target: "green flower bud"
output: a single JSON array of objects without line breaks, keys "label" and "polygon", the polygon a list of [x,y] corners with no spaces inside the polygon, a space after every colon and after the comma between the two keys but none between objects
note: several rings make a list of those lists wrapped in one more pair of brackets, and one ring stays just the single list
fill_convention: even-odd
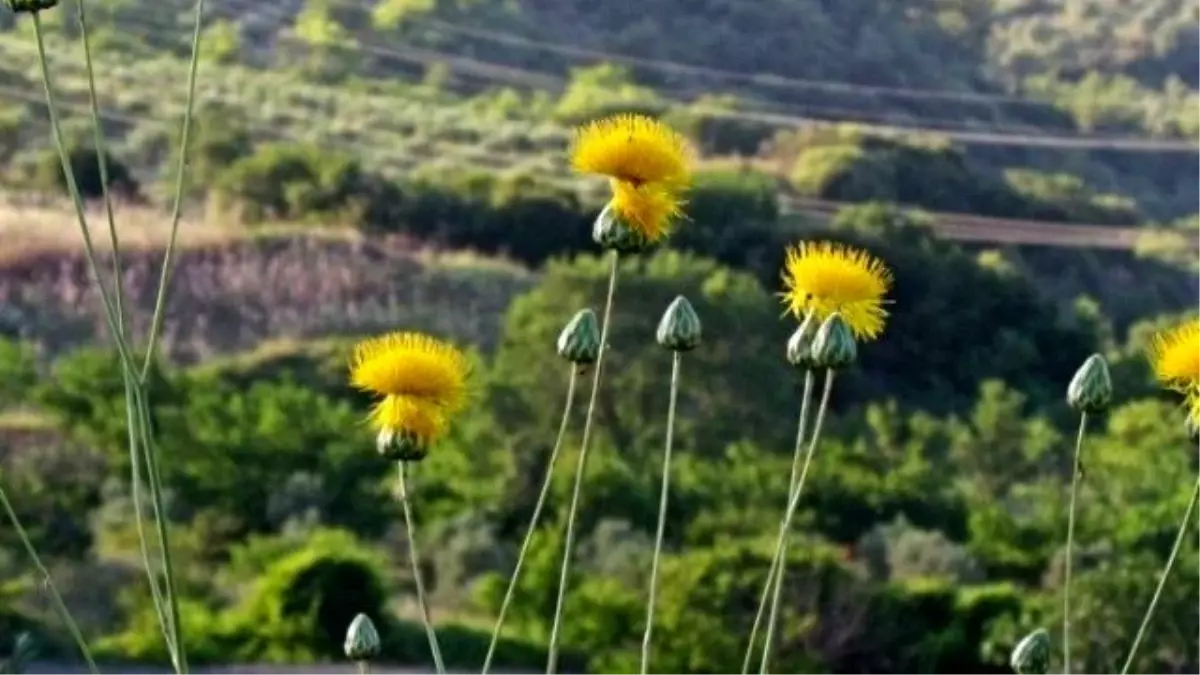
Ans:
[{"label": "green flower bud", "polygon": [[4,0],[5,3],[9,10],[18,13],[36,13],[44,10],[53,8],[57,6],[59,0]]},{"label": "green flower bud", "polygon": [[399,461],[412,462],[419,461],[425,458],[429,450],[428,444],[423,440],[410,433],[388,429],[380,430],[377,439],[377,451],[381,456],[390,461]]},{"label": "green flower bud", "polygon": [[583,309],[576,313],[562,331],[557,340],[557,351],[560,356],[576,365],[594,363],[597,359],[601,348],[600,341],[600,332],[595,314],[591,309]]},{"label": "green flower bud", "polygon": [[351,661],[366,661],[378,656],[381,650],[380,638],[376,628],[371,619],[363,613],[358,613],[349,626],[344,645],[345,654]]},{"label": "green flower bud", "polygon": [[593,227],[593,240],[604,248],[624,253],[635,253],[649,249],[650,243],[637,230],[629,226],[615,211],[609,202],[595,220]]},{"label": "green flower bud", "polygon": [[1075,410],[1088,413],[1096,413],[1107,409],[1111,401],[1113,387],[1107,363],[1100,354],[1092,354],[1076,372],[1069,384],[1067,392],[1068,403]]},{"label": "green flower bud", "polygon": [[812,347],[818,328],[817,324],[812,314],[808,314],[798,328],[787,341],[786,352],[787,361],[799,369],[807,371],[815,367],[812,354]]},{"label": "green flower bud", "polygon": [[823,322],[817,331],[812,344],[812,355],[813,365],[818,368],[839,369],[846,367],[855,361],[857,354],[856,342],[849,327],[839,313],[833,313]]},{"label": "green flower bud", "polygon": [[662,346],[673,351],[680,352],[690,351],[701,343],[702,331],[700,319],[689,302],[682,296],[677,296],[664,313],[657,328],[656,337],[658,343]]},{"label": "green flower bud", "polygon": [[1015,672],[1021,675],[1043,675],[1049,671],[1051,646],[1049,633],[1044,629],[1038,629],[1021,640],[1012,651],[1010,665]]}]

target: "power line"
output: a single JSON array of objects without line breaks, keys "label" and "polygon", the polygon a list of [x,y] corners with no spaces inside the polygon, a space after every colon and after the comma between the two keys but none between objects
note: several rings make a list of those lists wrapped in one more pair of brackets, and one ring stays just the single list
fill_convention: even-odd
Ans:
[{"label": "power line", "polygon": [[[932,219],[932,230],[937,236],[954,241],[987,242],[1001,244],[1014,244],[1126,250],[1133,249],[1143,232],[1136,228],[1125,228],[1096,225],[1075,225],[1045,221],[997,218],[961,214],[923,212]],[[838,211],[854,203],[792,197],[780,194],[777,198],[783,213],[804,213],[826,221]],[[171,123],[143,116],[102,112],[102,118],[117,122],[174,128]],[[0,86],[0,97],[46,106],[44,98],[17,87]],[[313,141],[315,145],[342,152],[349,150],[363,152],[371,149],[360,144]],[[262,127],[251,130],[272,136],[279,140],[296,140],[292,136]],[[90,114],[90,107],[61,101],[61,107],[83,115]]]},{"label": "power line", "polygon": [[426,24],[447,31],[507,45],[554,53],[581,59],[593,59],[633,65],[647,69],[725,80],[738,81],[765,87],[823,91],[847,95],[872,97],[883,96],[921,100],[932,100],[1015,105],[1032,107],[1055,108],[1052,103],[1024,98],[1016,95],[967,92],[920,88],[854,84],[834,81],[791,77],[768,73],[746,73],[659,59],[633,56],[533,39],[511,33],[470,27],[430,17],[422,17],[411,21],[417,24]]},{"label": "power line", "polygon": [[[1129,136],[1092,136],[1076,134],[1045,134],[1011,133],[915,125],[894,116],[883,116],[877,121],[847,120],[830,120],[813,116],[741,110],[706,109],[703,113],[708,116],[757,122],[772,126],[797,128],[831,126],[851,123],[864,133],[888,137],[905,134],[938,135],[964,144],[997,146],[1163,153],[1196,153],[1200,148],[1194,143],[1180,139],[1157,139]],[[562,82],[563,78],[509,66],[498,65],[467,57],[424,49],[405,48],[405,51],[360,42],[356,44],[338,45],[339,49],[369,53],[383,58],[422,63],[444,62],[465,72],[471,72],[484,79],[493,78],[540,88],[535,82]],[[247,7],[244,13],[257,17],[268,16],[263,13],[269,10],[274,18],[284,20],[291,18],[284,10],[266,5],[257,5],[252,9]],[[690,102],[667,98],[668,102],[686,106]]]},{"label": "power line", "polygon": [[[1003,218],[944,212],[933,212],[909,205],[897,204],[897,208],[910,213],[918,213],[929,219],[930,226],[939,236],[958,241],[973,241],[1012,244],[1046,245],[1124,250],[1134,250],[1147,231],[1143,228],[1088,224],[1081,224],[1013,218]],[[782,213],[802,213],[824,220],[832,219],[842,209],[859,205],[852,202],[785,196],[781,196],[779,202]],[[1180,243],[1195,249],[1200,247],[1200,241],[1179,234]]]},{"label": "power line", "polygon": [[[979,129],[973,124],[938,119],[939,126],[928,125],[929,119],[914,121],[907,116],[886,114],[864,119],[861,111],[807,106],[802,114],[772,111],[704,109],[701,114],[711,117],[743,120],[782,128],[824,127],[849,123],[868,134],[887,137],[914,133],[937,135],[965,144],[1086,150],[1103,150],[1159,153],[1168,152],[1197,152],[1197,146],[1181,139],[1156,139],[1122,136],[1010,133],[1028,127],[1024,125],[992,125],[992,129]],[[563,77],[432,50],[413,48],[390,48],[361,42],[336,45],[335,49],[369,54],[383,59],[423,65],[445,63],[453,68],[491,82],[501,82],[539,89],[563,90],[566,81]],[[233,7],[212,7],[230,18],[239,19],[268,17],[264,12],[267,6],[244,7],[232,0]],[[282,22],[294,18],[278,7],[270,7],[270,17]],[[165,27],[143,17],[136,22],[154,29]],[[285,35],[284,39],[295,43],[308,44],[301,39]],[[667,98],[670,103],[687,106],[690,102]],[[827,118],[839,116],[845,118],[835,121]]]},{"label": "power line", "polygon": [[[962,241],[991,241],[999,243],[1023,243],[1127,249],[1132,248],[1142,233],[1135,228],[1120,228],[1096,225],[1070,225],[1045,221],[993,218],[960,214],[932,214],[935,220],[935,228],[941,236]],[[850,204],[830,201],[795,198],[780,195],[780,204],[785,211],[827,215]],[[398,156],[361,143],[322,140],[313,143],[343,152],[348,150],[400,161]],[[167,126],[167,122],[146,117],[121,113],[103,112],[102,117],[128,124]],[[0,96],[45,106],[45,100],[21,88],[0,86]],[[280,140],[295,140],[295,136],[271,128],[259,126],[250,128],[257,133]],[[480,158],[488,158],[499,168],[512,166],[512,159],[485,152]],[[68,103],[63,107],[86,114],[86,106]],[[406,155],[403,164],[411,162],[411,156]],[[218,101],[227,100],[219,97],[209,97]]]}]

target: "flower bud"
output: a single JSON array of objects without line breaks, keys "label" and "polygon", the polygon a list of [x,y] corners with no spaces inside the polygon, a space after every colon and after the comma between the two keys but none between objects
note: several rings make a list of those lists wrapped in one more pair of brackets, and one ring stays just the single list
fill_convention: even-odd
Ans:
[{"label": "flower bud", "polygon": [[687,299],[682,296],[677,296],[664,313],[657,328],[656,337],[658,343],[665,348],[678,352],[690,351],[701,343],[702,331],[700,319]]},{"label": "flower bud", "polygon": [[1112,383],[1107,363],[1100,354],[1092,354],[1078,369],[1070,382],[1067,392],[1067,399],[1070,406],[1077,411],[1088,413],[1102,412],[1109,406],[1112,396]]},{"label": "flower bud", "polygon": [[425,458],[429,450],[428,444],[417,436],[408,432],[400,430],[382,429],[377,436],[377,451],[381,456],[390,461],[399,461],[412,462],[419,461]]},{"label": "flower bud", "polygon": [[626,223],[617,213],[610,202],[601,212],[596,219],[593,226],[593,240],[604,248],[610,250],[615,250],[622,253],[635,253],[648,249],[650,244],[643,235]]},{"label": "flower bud", "polygon": [[812,353],[812,347],[818,328],[817,323],[812,314],[808,314],[798,328],[787,341],[786,356],[789,363],[801,370],[810,370],[815,368]]},{"label": "flower bud", "polygon": [[1020,675],[1043,675],[1048,672],[1050,663],[1050,637],[1045,629],[1038,629],[1028,635],[1019,642],[1011,653],[1010,664],[1013,670]]},{"label": "flower bud", "polygon": [[591,309],[583,309],[576,313],[564,328],[557,339],[557,351],[560,356],[576,365],[593,363],[597,360],[600,350],[600,332],[595,314]]},{"label": "flower bud", "polygon": [[381,650],[380,638],[376,628],[371,619],[363,613],[358,613],[349,626],[344,645],[345,654],[351,661],[366,661],[378,656]]},{"label": "flower bud", "polygon": [[812,344],[812,355],[813,365],[818,368],[839,369],[846,367],[855,361],[857,354],[856,342],[849,327],[839,313],[833,313],[823,322],[817,331]]},{"label": "flower bud", "polygon": [[57,6],[59,0],[4,0],[9,10],[18,13],[36,13],[44,10],[53,8]]}]

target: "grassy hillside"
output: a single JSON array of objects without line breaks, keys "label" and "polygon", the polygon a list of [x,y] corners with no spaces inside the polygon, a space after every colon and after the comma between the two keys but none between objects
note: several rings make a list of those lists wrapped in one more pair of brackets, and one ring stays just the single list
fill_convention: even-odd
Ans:
[{"label": "grassy hillside", "polygon": [[[967,133],[967,158],[993,175],[1021,167],[1081,177],[1093,190],[1132,196],[1150,218],[1167,219],[1194,212],[1198,179],[1194,153],[1105,150],[1111,136],[1189,139],[1196,135],[1195,7],[1180,0],[1163,0],[1151,6],[1112,2],[916,2],[903,5],[782,0],[752,4],[653,2],[633,14],[590,3],[381,1],[373,5],[325,0],[269,4],[214,0],[209,5],[200,96],[226,124],[237,124],[255,141],[309,141],[328,151],[346,152],[394,176],[464,166],[534,174],[542,181],[571,184],[559,157],[571,124],[613,108],[659,110],[694,131],[707,155],[755,155],[780,146],[776,135],[812,121],[853,121],[878,127]],[[144,179],[162,175],[182,99],[187,3],[126,0],[92,9],[108,123],[122,138],[119,151]],[[0,34],[0,98],[7,100],[1,156],[30,165],[44,111],[38,103],[34,50],[25,25]],[[84,83],[69,10],[55,15],[63,36],[51,42],[56,76],[78,115],[86,114]],[[1081,135],[1093,137],[1091,150],[1066,147]]]}]

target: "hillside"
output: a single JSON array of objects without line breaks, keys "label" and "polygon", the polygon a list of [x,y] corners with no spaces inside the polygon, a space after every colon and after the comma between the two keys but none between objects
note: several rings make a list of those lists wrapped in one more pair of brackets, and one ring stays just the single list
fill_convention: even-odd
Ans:
[{"label": "hillside", "polygon": [[[905,3],[903,12],[875,2],[839,4],[792,0],[748,4],[653,2],[632,14],[589,3],[382,1],[370,7],[331,0],[272,4],[211,0],[206,25],[207,68],[202,72],[200,97],[224,123],[241,127],[255,141],[306,141],[330,152],[348,153],[393,176],[467,166],[527,174],[577,189],[559,160],[571,123],[616,108],[658,110],[694,130],[708,156],[775,157],[793,132],[821,122],[856,122],[872,133],[919,129],[947,135],[981,173],[1001,177],[1015,168],[1078,178],[1092,191],[1132,198],[1144,218],[1169,220],[1195,212],[1199,182],[1192,139],[1196,133],[1196,8],[1181,0],[1161,0],[1152,5],[1102,1],[958,3],[945,0]],[[183,55],[189,3],[126,0],[93,8],[101,87],[115,92],[105,100],[107,121],[122,140],[118,150],[145,180],[161,176],[183,100]],[[0,37],[0,95],[8,101],[4,155],[26,165],[41,114],[32,41],[19,25]],[[56,75],[77,115],[87,114],[77,46],[64,40],[51,48]],[[62,26],[67,40],[74,32],[69,18]]]}]

